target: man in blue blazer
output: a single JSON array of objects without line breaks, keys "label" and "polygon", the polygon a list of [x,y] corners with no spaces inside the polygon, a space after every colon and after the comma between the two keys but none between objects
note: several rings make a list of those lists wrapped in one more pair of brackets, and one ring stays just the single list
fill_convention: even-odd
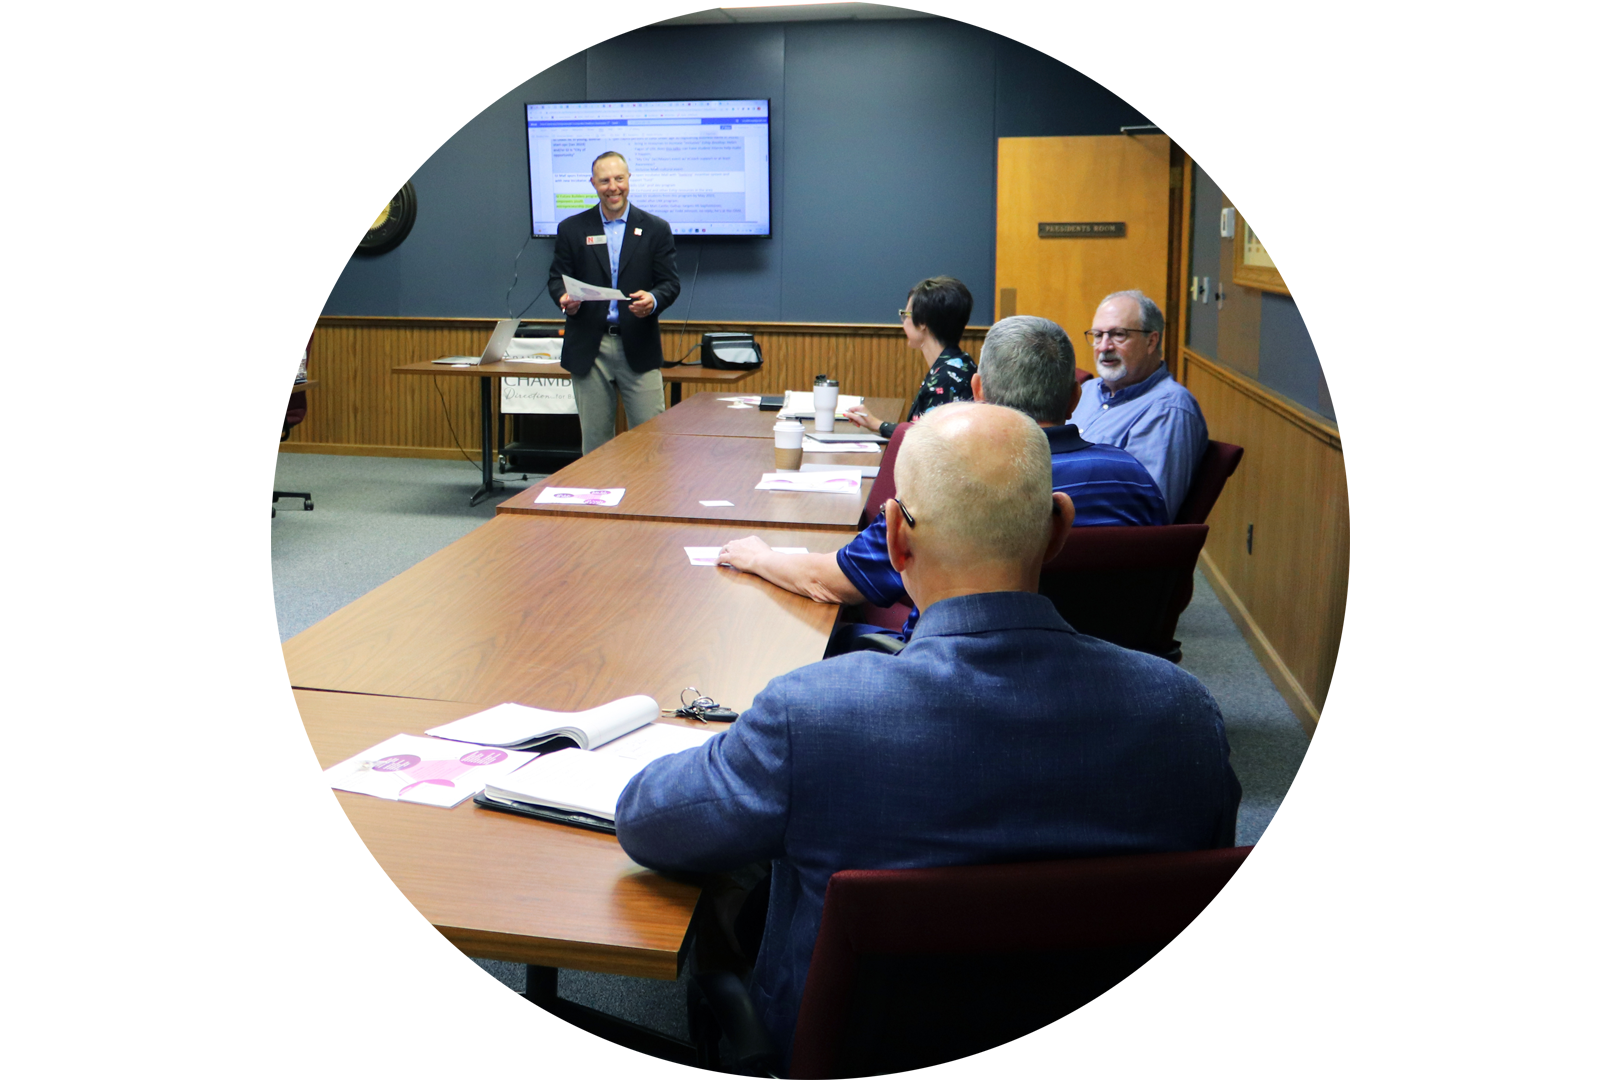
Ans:
[{"label": "man in blue blazer", "polygon": [[[549,293],[566,316],[561,363],[570,373],[582,430],[582,454],[613,438],[618,396],[623,395],[628,426],[633,427],[663,411],[662,348],[657,315],[675,301],[680,291],[672,232],[667,221],[628,204],[630,171],[623,156],[611,150],[596,157],[592,167],[592,182],[600,204],[560,222],[548,284]],[[586,284],[618,289],[631,299],[624,301],[583,301],[566,293],[564,274]]]},{"label": "man in blue blazer", "polygon": [[1050,443],[1033,420],[1016,409],[960,402],[931,410],[909,433],[896,461],[896,497],[885,504],[890,558],[922,613],[909,643],[899,655],[860,651],[807,666],[773,680],[733,725],[700,748],[654,761],[625,788],[616,809],[618,840],[632,859],[661,871],[723,872],[766,860],[771,862],[769,903],[750,993],[785,1062],[791,1059],[794,1028],[829,877],[839,869],[978,864],[1231,846],[1239,795],[1218,706],[1196,679],[1167,661],[1079,635],[1037,591],[1040,568],[1062,545],[1074,515],[1068,495],[1052,491]]}]

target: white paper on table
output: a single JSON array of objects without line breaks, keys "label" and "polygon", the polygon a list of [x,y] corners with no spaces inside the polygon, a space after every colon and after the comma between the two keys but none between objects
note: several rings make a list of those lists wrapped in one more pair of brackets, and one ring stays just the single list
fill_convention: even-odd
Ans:
[{"label": "white paper on table", "polygon": [[718,398],[718,400],[756,407],[761,403],[761,397],[757,395],[743,395],[739,396],[726,396]]},{"label": "white paper on table", "polygon": [[[720,565],[719,558],[720,547],[684,547],[692,566],[715,566]],[[809,549],[802,547],[772,547],[773,551],[786,554],[807,554]]]},{"label": "white paper on table", "polygon": [[660,757],[702,745],[718,731],[718,729],[697,729],[674,724],[653,723],[603,745],[595,752],[601,755],[627,759],[645,764]]},{"label": "white paper on table", "polygon": [[803,441],[803,450],[808,453],[880,453],[882,448],[877,442],[844,442],[826,443],[816,439],[811,435],[807,435]]},{"label": "white paper on table", "polygon": [[733,502],[726,500],[699,500],[700,504],[705,507],[728,507],[735,506]]},{"label": "white paper on table", "polygon": [[653,724],[591,752],[568,748],[548,755],[489,787],[488,794],[500,800],[524,802],[613,820],[619,795],[632,778],[653,759],[701,745],[718,732],[664,724]]},{"label": "white paper on table", "polygon": [[[805,419],[814,417],[813,393],[806,391],[787,391],[784,395],[784,404],[780,412],[780,417],[790,419]],[[849,407],[863,402],[864,398],[860,396],[839,394],[835,408],[835,418],[847,420]]]},{"label": "white paper on table", "polygon": [[582,301],[606,301],[631,299],[627,295],[614,288],[593,286],[566,275],[562,275],[566,293],[572,299]]},{"label": "white paper on table", "polygon": [[626,489],[593,489],[554,487],[548,486],[536,497],[535,504],[591,505],[596,506],[617,506],[622,499]]},{"label": "white paper on table", "polygon": [[323,776],[332,788],[398,801],[403,801],[450,808],[483,788],[486,783],[501,779],[539,755],[532,753],[469,744],[430,737],[399,734],[324,771]]},{"label": "white paper on table", "polygon": [[561,356],[562,338],[543,338],[539,339],[521,338],[514,338],[508,347],[503,359],[507,361],[549,363],[558,361]]},{"label": "white paper on table", "polygon": [[781,471],[765,474],[755,489],[775,491],[846,494],[860,494],[862,474],[859,467],[850,467],[810,471]]},{"label": "white paper on table", "polygon": [[515,703],[503,703],[448,723],[427,729],[427,733],[441,738],[505,748],[520,748],[553,735],[564,735],[581,748],[592,749],[657,719],[660,711],[656,700],[647,695],[633,695],[580,711],[553,711]]},{"label": "white paper on table", "polygon": [[271,789],[320,789],[332,790],[332,778],[325,772],[271,772]]}]

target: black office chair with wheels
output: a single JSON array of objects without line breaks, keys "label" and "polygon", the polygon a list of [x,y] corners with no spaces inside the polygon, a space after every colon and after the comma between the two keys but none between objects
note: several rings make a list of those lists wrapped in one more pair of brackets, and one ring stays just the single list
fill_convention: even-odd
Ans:
[{"label": "black office chair with wheels", "polygon": [[[271,397],[271,442],[285,442],[292,437],[294,427],[298,426],[309,412],[309,395],[301,390],[283,390],[278,394],[274,374],[272,374]],[[300,348],[308,354],[309,342],[314,339],[314,330],[271,330],[271,348]],[[307,491],[277,491],[271,487],[271,517],[275,518],[275,504],[283,499],[305,499],[305,510],[314,510],[314,496]]]},{"label": "black office chair with wheels", "polygon": [[[291,394],[280,441],[287,441],[292,428],[302,421],[307,413],[307,394],[302,391],[296,391]],[[301,498],[303,502],[303,510],[309,511],[313,510],[312,494],[307,492],[295,492],[274,490],[272,501],[272,518],[276,515],[276,503],[282,499]]]}]

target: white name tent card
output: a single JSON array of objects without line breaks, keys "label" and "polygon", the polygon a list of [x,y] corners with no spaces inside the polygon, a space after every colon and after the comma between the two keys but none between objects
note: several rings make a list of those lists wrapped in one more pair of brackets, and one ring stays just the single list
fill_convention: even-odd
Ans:
[{"label": "white name tent card", "polygon": [[[698,566],[715,566],[720,565],[719,558],[720,547],[697,547],[689,546],[684,548],[691,565]],[[803,547],[772,547],[773,551],[788,554],[808,554],[808,549]]]},{"label": "white name tent card", "polygon": [[764,474],[756,489],[774,491],[860,495],[862,474],[859,467],[847,467],[822,470],[781,471]]},{"label": "white name tent card", "polygon": [[626,489],[619,488],[607,489],[566,488],[547,486],[535,499],[536,505],[551,504],[601,506],[617,506],[623,498]]}]

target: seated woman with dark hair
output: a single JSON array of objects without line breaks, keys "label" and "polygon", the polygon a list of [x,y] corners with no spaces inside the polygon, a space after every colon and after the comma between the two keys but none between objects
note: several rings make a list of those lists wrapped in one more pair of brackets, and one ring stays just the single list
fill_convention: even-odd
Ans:
[{"label": "seated woman with dark hair", "polygon": [[[906,305],[900,312],[908,347],[920,351],[930,365],[910,409],[902,419],[914,420],[935,406],[951,402],[972,400],[971,380],[977,369],[973,359],[959,348],[960,338],[972,312],[973,302],[970,292],[962,282],[952,277],[931,277],[917,284],[909,293]],[[850,420],[887,438],[892,435],[895,424],[878,422],[859,404],[846,411]]]}]

